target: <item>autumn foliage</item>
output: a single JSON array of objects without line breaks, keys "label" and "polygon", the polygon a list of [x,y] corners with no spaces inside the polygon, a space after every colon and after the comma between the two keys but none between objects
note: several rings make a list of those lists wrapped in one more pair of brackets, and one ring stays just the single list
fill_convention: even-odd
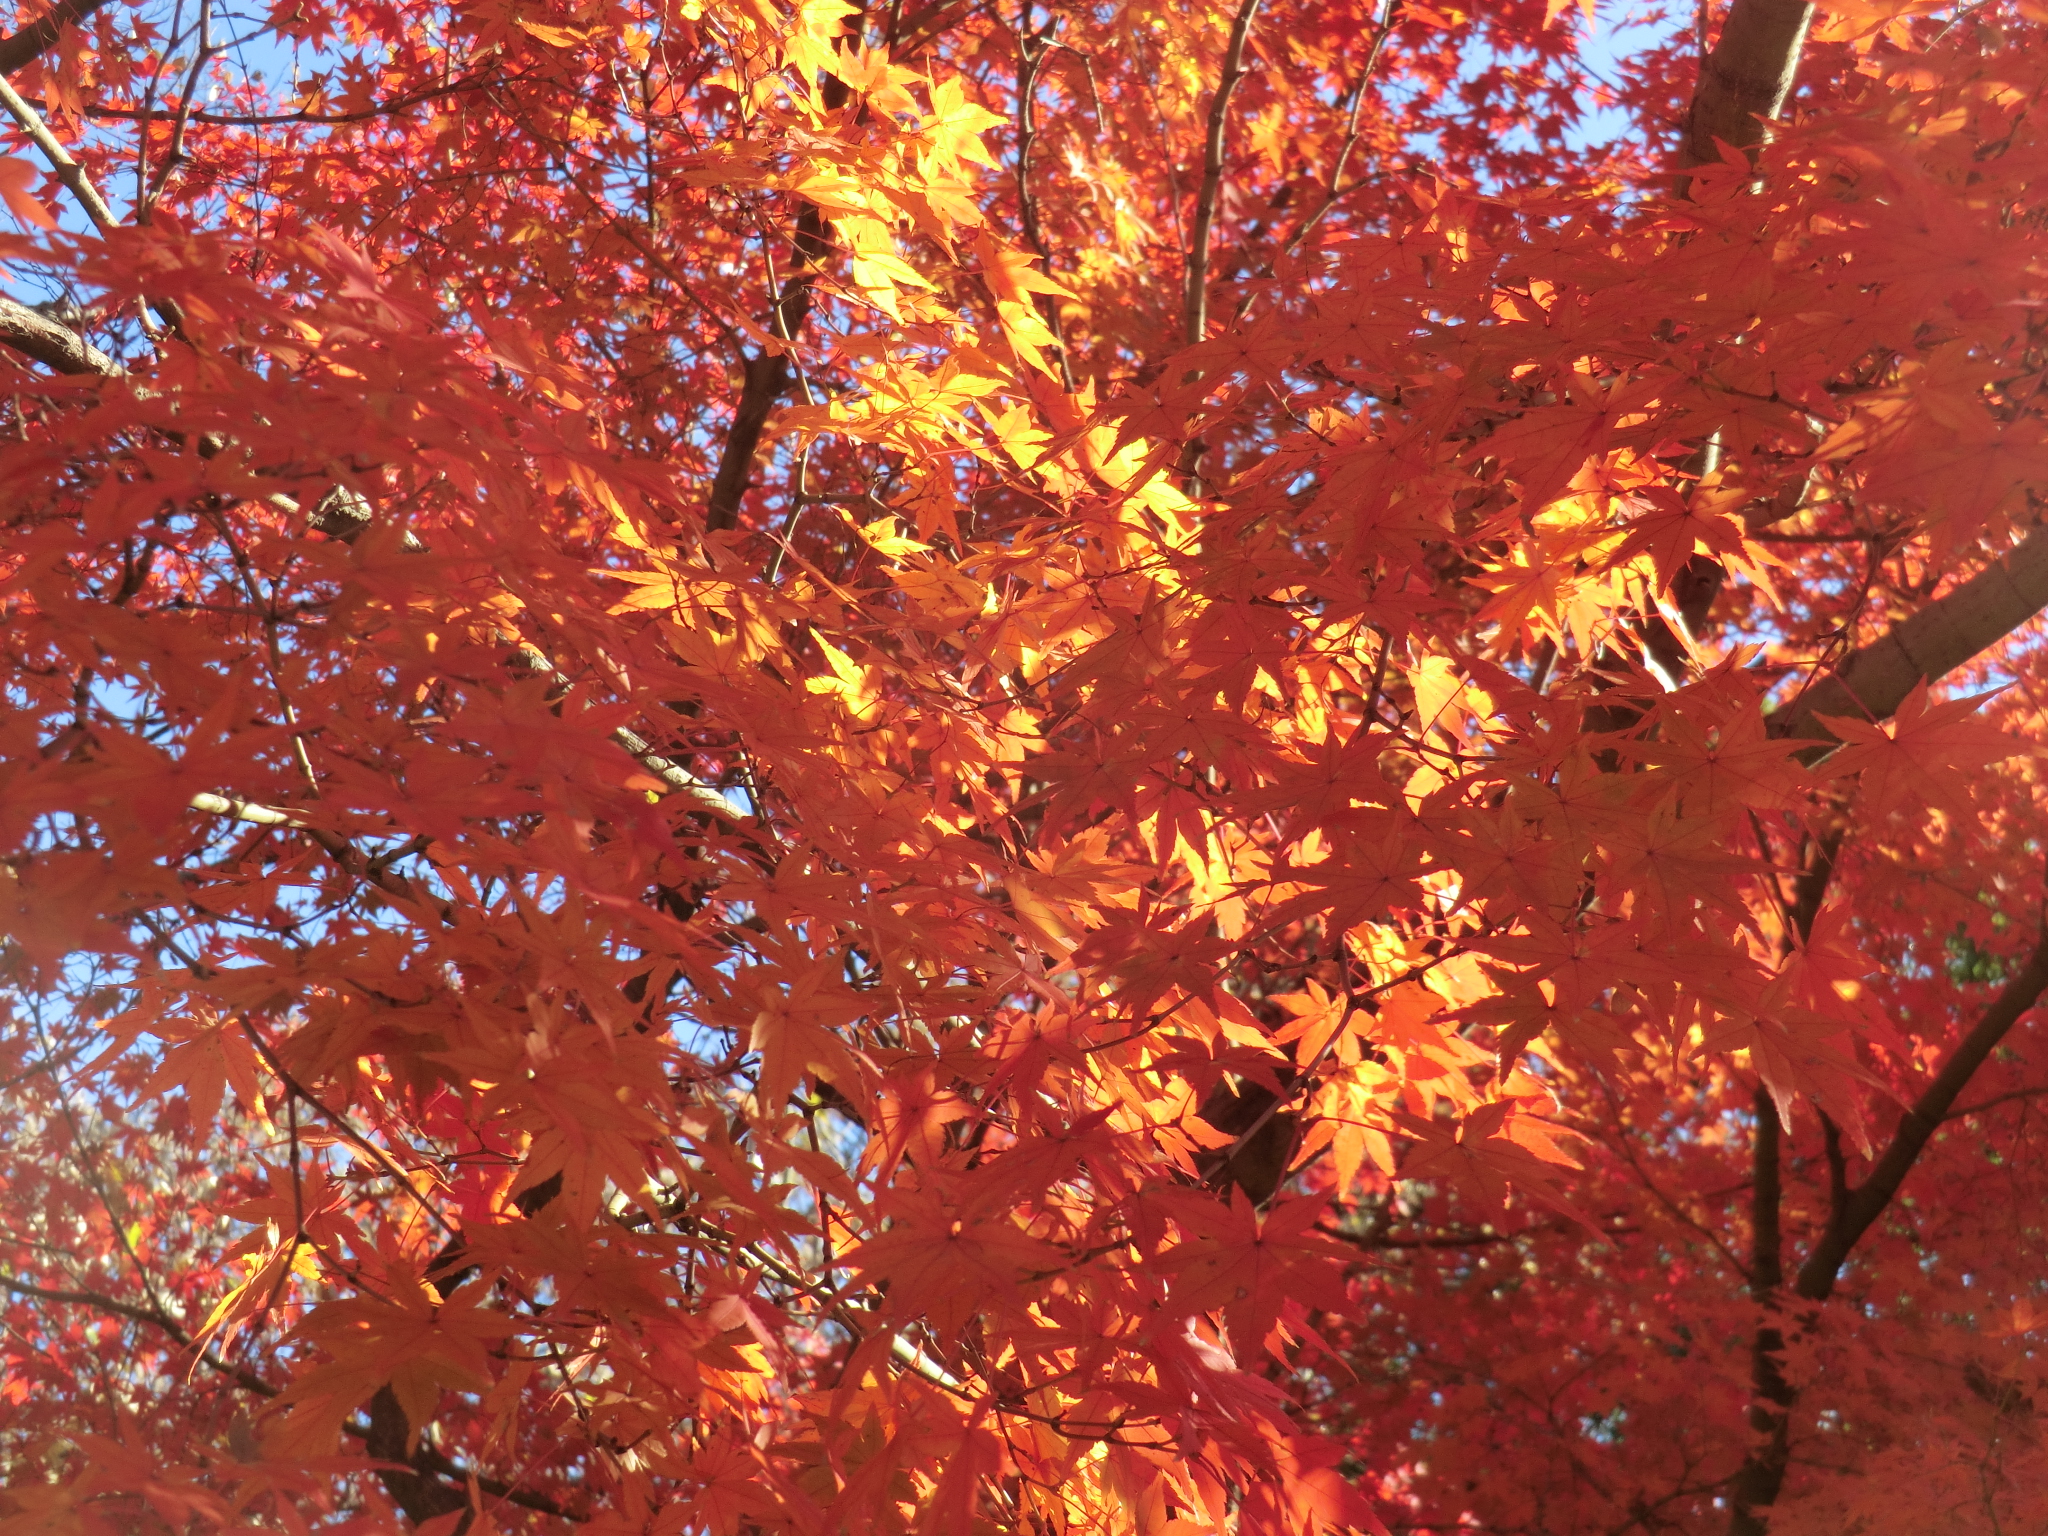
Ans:
[{"label": "autumn foliage", "polygon": [[2040,1024],[2048,961],[2041,609],[2047,605],[2046,9],[2036,0],[1740,0],[1667,15],[1523,0],[968,5],[950,0],[296,0],[238,13],[221,0],[23,0],[5,35],[0,460],[0,1536],[249,1530],[1110,1536],[1398,1531],[1820,1533],[2048,1530]]}]

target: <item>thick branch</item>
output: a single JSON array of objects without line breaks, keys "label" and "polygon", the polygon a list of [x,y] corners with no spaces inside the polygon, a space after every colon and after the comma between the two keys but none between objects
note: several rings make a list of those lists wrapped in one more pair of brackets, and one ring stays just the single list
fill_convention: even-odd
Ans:
[{"label": "thick branch", "polygon": [[64,375],[118,376],[123,371],[118,363],[66,326],[9,298],[0,297],[0,342]]},{"label": "thick branch", "polygon": [[[740,507],[748,486],[761,437],[775,405],[788,387],[792,375],[787,354],[765,352],[746,357],[742,365],[742,388],[726,438],[707,507],[706,528],[714,532],[737,528]],[[806,263],[784,283],[772,317],[776,336],[791,339],[801,328],[811,309],[812,270]],[[804,213],[815,220],[815,209],[807,208]]]},{"label": "thick branch", "polygon": [[1715,139],[1738,149],[1751,150],[1764,139],[1764,119],[1777,117],[1790,93],[1814,8],[1802,0],[1734,0],[1715,46],[1704,62],[1678,155],[1679,167],[1690,168],[1720,161]]},{"label": "thick branch", "polygon": [[2034,1006],[2048,987],[2048,936],[2044,936],[2019,972],[2011,978],[1972,1031],[1953,1052],[1936,1077],[1901,1120],[1896,1133],[1867,1180],[1848,1195],[1799,1273],[1794,1287],[1800,1296],[1817,1301],[1830,1297],[1841,1268],[1858,1240],[1887,1208],[1926,1145],[1978,1069],[2021,1016]]},{"label": "thick branch", "polygon": [[[1730,1536],[1762,1536],[1767,1527],[1755,1512],[1774,1503],[1784,1477],[1788,1455],[1788,1410],[1794,1396],[1782,1370],[1783,1330],[1768,1319],[1758,1326],[1752,1342],[1752,1398],[1749,1421],[1755,1438],[1731,1489]],[[1782,1278],[1781,1195],[1781,1132],[1777,1106],[1768,1090],[1760,1085],[1754,1096],[1751,1297],[1768,1315],[1776,1309]]]},{"label": "thick branch", "polygon": [[[448,1485],[430,1471],[415,1466],[415,1456],[428,1447],[411,1445],[412,1429],[392,1388],[385,1384],[372,1396],[363,1448],[371,1458],[394,1465],[380,1469],[379,1476],[389,1493],[415,1525],[468,1508],[469,1501],[466,1493]],[[456,1536],[467,1530],[472,1520],[466,1516],[457,1523]]]},{"label": "thick branch", "polygon": [[[1337,1227],[1319,1225],[1316,1230],[1325,1235],[1369,1251],[1459,1250],[1521,1242],[1554,1235],[1583,1239],[1583,1230],[1560,1220],[1509,1232],[1496,1232],[1488,1230],[1455,1232],[1432,1236],[1404,1236],[1399,1234],[1375,1236],[1349,1232]],[[1635,1235],[1642,1230],[1636,1227],[1601,1225],[1602,1234]]]},{"label": "thick branch", "polygon": [[[0,76],[0,105],[41,152],[60,182],[69,190],[103,238],[110,235],[120,223],[81,166],[57,140],[39,113]],[[148,299],[149,307],[175,335],[184,336],[184,317],[181,307],[171,298]]]},{"label": "thick branch", "polygon": [[2017,547],[1982,572],[1849,657],[1834,673],[1816,683],[1772,725],[1774,736],[1830,742],[1835,738],[1815,716],[1824,714],[1881,719],[1890,715],[1920,681],[1937,679],[1997,643],[2048,606],[2048,528],[2037,528]]},{"label": "thick branch", "polygon": [[1780,1121],[1776,1103],[1766,1088],[1759,1086],[1753,1100],[1755,1128],[1752,1150],[1752,1260],[1750,1268],[1750,1289],[1753,1300],[1769,1302],[1782,1282]]},{"label": "thick branch", "polygon": [[58,4],[36,21],[0,41],[0,75],[13,74],[56,44],[64,28],[81,22],[105,4],[107,0],[61,0]]},{"label": "thick branch", "polygon": [[[1853,1190],[1846,1185],[1846,1167],[1836,1126],[1822,1117],[1829,1176],[1829,1216],[1822,1236],[1797,1274],[1792,1290],[1807,1302],[1827,1301],[1854,1245],[1888,1207],[1936,1129],[1950,1115],[1957,1097],[2017,1020],[2048,990],[2048,924],[2024,968],[2014,976],[1900,1123],[1869,1179]],[[1783,1330],[1768,1319],[1757,1329],[1752,1348],[1752,1428],[1757,1434],[1731,1488],[1730,1536],[1767,1536],[1766,1511],[1777,1501],[1789,1463],[1787,1411],[1795,1395],[1782,1370]],[[1779,1128],[1770,1096],[1760,1088],[1756,1099],[1756,1263],[1751,1294],[1768,1309],[1782,1280],[1778,1212]]]}]

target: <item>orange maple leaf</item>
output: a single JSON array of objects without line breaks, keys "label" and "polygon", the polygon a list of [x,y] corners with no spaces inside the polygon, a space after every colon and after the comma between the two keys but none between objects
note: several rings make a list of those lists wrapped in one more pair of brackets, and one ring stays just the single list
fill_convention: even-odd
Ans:
[{"label": "orange maple leaf", "polygon": [[1890,721],[1876,722],[1835,715],[1816,715],[1844,744],[1823,761],[1824,770],[1837,777],[1860,775],[1862,808],[1871,818],[1880,818],[1915,800],[1936,804],[1959,818],[1971,815],[1965,775],[1984,765],[2029,750],[1993,726],[1970,719],[1980,705],[2001,690],[1931,705],[1928,683],[1924,680],[1914,687]]}]

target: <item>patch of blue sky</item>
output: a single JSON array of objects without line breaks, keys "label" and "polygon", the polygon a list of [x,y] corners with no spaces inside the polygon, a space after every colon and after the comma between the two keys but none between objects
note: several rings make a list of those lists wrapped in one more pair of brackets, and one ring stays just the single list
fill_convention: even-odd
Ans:
[{"label": "patch of blue sky", "polygon": [[1642,134],[1644,126],[1619,103],[1625,88],[1625,75],[1631,61],[1694,31],[1693,16],[1654,5],[1600,10],[1590,27],[1582,21],[1578,63],[1594,86],[1565,135],[1565,147],[1576,152],[1611,144]]},{"label": "patch of blue sky", "polygon": [[[370,58],[362,49],[303,43],[280,35],[270,23],[267,8],[231,9],[209,0],[170,0],[137,7],[126,16],[131,43],[140,57],[160,59],[124,106],[152,110],[159,126],[169,123],[186,100],[194,113],[217,111],[231,99],[256,111],[289,111],[301,98],[301,83]],[[132,118],[88,118],[78,125],[85,140],[111,152],[115,167],[101,172],[97,189],[121,221],[133,221],[145,198],[145,187],[164,173],[160,159],[146,163],[139,152],[140,131]],[[6,286],[32,304],[72,299],[58,268],[15,260],[6,271]],[[82,240],[97,234],[76,201],[50,178],[45,181],[43,201],[60,233]],[[0,124],[0,151],[46,168],[19,127]],[[60,137],[72,128],[59,120]]]}]

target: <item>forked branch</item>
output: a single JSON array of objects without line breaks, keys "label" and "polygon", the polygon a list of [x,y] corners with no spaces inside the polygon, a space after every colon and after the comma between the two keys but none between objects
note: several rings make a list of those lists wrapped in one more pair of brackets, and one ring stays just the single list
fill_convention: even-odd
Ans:
[{"label": "forked branch", "polygon": [[[1867,1181],[1850,1189],[1833,1125],[1824,1121],[1829,1165],[1830,1198],[1827,1225],[1794,1279],[1793,1292],[1807,1302],[1822,1303],[1830,1297],[1853,1247],[1889,1206],[1920,1155],[1973,1076],[2021,1016],[2038,1003],[2048,986],[2048,919],[2034,950],[1902,1119]],[[1774,1317],[1781,1278],[1777,1230],[1778,1121],[1770,1096],[1760,1088],[1756,1099],[1757,1263],[1752,1293],[1766,1310],[1753,1339],[1751,1424],[1756,1436],[1731,1486],[1729,1536],[1768,1536],[1766,1512],[1778,1499],[1790,1464],[1789,1411],[1798,1394],[1783,1371],[1784,1330]]]},{"label": "forked branch", "polygon": [[762,435],[778,400],[787,390],[794,375],[787,349],[793,345],[812,311],[815,277],[830,249],[827,223],[815,205],[807,203],[798,216],[792,242],[793,266],[776,295],[769,319],[770,329],[783,350],[758,352],[742,360],[742,385],[707,503],[706,528],[712,532],[736,529]]},{"label": "forked branch", "polygon": [[1902,1118],[1893,1137],[1864,1183],[1850,1190],[1831,1213],[1826,1231],[1798,1272],[1794,1289],[1801,1297],[1819,1302],[1830,1297],[1842,1267],[1857,1242],[1889,1205],[1925,1147],[1977,1071],[2022,1015],[2035,1006],[2048,986],[2048,924],[2022,969],[2012,976],[1973,1029],[1953,1051],[1937,1075]]}]

